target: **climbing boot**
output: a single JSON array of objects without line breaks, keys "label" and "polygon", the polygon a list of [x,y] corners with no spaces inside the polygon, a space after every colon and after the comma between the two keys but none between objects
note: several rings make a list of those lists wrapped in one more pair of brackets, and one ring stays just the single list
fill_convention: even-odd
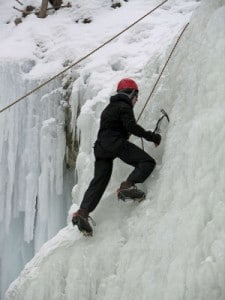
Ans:
[{"label": "climbing boot", "polygon": [[129,199],[133,200],[137,202],[140,202],[145,199],[145,193],[136,187],[135,185],[128,181],[125,181],[121,183],[120,187],[117,191],[118,200],[119,199],[125,201]]},{"label": "climbing boot", "polygon": [[85,209],[79,209],[77,212],[73,213],[72,222],[72,223],[75,227],[75,224],[81,232],[82,232],[84,236],[92,236],[93,232],[93,230],[89,222],[89,212]]}]

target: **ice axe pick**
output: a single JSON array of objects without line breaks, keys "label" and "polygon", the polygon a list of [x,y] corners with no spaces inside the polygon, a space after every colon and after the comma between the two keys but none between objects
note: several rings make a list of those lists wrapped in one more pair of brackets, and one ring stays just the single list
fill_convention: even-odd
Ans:
[{"label": "ice axe pick", "polygon": [[162,116],[158,119],[156,126],[153,132],[156,133],[160,133],[160,126],[163,119],[164,118],[166,117],[167,121],[170,122],[169,116],[168,115],[164,109],[161,109]]}]

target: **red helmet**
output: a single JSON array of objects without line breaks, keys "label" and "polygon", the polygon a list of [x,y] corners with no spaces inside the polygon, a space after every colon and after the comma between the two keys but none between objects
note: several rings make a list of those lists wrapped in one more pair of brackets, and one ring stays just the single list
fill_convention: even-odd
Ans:
[{"label": "red helmet", "polygon": [[123,90],[125,89],[129,89],[138,91],[138,86],[135,81],[129,78],[122,78],[124,79],[120,80],[117,86],[117,91]]}]

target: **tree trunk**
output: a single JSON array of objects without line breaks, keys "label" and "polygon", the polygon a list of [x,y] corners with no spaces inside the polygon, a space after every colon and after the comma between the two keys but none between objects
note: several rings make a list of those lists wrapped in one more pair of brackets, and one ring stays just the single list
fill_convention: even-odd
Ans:
[{"label": "tree trunk", "polygon": [[38,16],[40,17],[38,18],[45,18],[46,17],[46,13],[48,5],[48,0],[42,0],[42,3],[40,11]]}]

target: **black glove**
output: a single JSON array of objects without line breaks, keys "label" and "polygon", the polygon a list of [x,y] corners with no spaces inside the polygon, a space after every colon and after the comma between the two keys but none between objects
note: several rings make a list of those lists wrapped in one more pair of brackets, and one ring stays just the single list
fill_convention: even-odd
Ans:
[{"label": "black glove", "polygon": [[160,145],[161,139],[161,135],[159,134],[153,133],[154,137],[153,135],[154,138],[153,141],[157,146]]},{"label": "black glove", "polygon": [[150,131],[147,131],[145,137],[144,137],[146,140],[154,142],[157,146],[159,145],[161,141],[161,137],[160,134],[155,133]]}]

